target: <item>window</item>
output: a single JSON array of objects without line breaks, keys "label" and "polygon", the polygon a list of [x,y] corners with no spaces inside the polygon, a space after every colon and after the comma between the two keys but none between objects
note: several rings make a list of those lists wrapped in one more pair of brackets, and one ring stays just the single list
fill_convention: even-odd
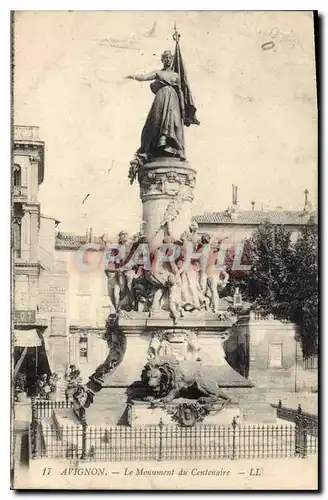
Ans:
[{"label": "window", "polygon": [[268,364],[269,368],[281,368],[283,365],[283,348],[282,343],[272,343],[268,345],[270,346],[269,347]]},{"label": "window", "polygon": [[51,335],[54,336],[65,336],[66,334],[66,319],[65,317],[61,317],[57,316],[59,317],[51,317]]},{"label": "window", "polygon": [[79,339],[79,357],[80,363],[87,363],[88,361],[88,338],[85,336],[81,336]]},{"label": "window", "polygon": [[21,219],[19,218],[14,218],[13,221],[13,243],[14,257],[19,258],[21,258]]},{"label": "window", "polygon": [[14,186],[21,186],[21,167],[19,165],[15,164],[13,169],[14,177],[13,182],[14,180]]}]

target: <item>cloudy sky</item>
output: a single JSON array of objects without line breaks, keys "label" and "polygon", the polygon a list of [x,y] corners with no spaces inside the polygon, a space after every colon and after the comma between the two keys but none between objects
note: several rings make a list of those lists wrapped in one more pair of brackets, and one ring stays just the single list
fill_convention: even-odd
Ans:
[{"label": "cloudy sky", "polygon": [[[174,49],[172,34],[175,20],[181,35],[181,49],[201,124],[186,129],[186,151],[189,162],[198,172],[193,210],[194,214],[225,209],[231,201],[231,183],[237,184],[240,208],[249,209],[254,199],[257,208],[283,206],[286,210],[303,208],[304,188],[309,189],[311,202],[316,206],[317,146],[317,115],[313,25],[312,14],[304,12],[101,12],[39,12],[17,12],[15,23],[15,54],[14,119],[16,125],[35,125],[40,127],[40,139],[45,141],[45,180],[40,189],[41,212],[61,219],[61,230],[83,234],[90,224],[96,234],[115,234],[121,229],[133,231],[138,229],[141,213],[138,184],[130,186],[127,176],[130,161],[139,145],[141,131],[153,98],[148,82],[141,83],[123,79],[127,74],[153,71],[161,68],[160,57],[164,49]],[[82,201],[89,192],[89,197],[82,206]]]}]

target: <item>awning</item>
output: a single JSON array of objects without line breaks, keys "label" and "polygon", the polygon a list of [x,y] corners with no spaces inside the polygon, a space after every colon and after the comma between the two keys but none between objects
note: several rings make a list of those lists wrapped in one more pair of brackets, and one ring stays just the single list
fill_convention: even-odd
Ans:
[{"label": "awning", "polygon": [[22,330],[15,329],[14,332],[14,346],[17,347],[34,347],[41,346],[41,340],[38,334],[36,329]]}]

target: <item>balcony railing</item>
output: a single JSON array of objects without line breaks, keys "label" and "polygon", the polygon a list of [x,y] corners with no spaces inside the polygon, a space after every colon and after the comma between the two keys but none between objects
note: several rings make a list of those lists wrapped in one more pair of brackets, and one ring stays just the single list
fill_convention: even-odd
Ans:
[{"label": "balcony railing", "polygon": [[16,197],[23,198],[27,198],[28,191],[26,186],[14,186],[13,189],[13,196]]},{"label": "balcony railing", "polygon": [[256,321],[266,321],[270,320],[269,321],[280,319],[277,316],[271,313],[268,314],[268,313],[261,311],[252,311],[250,315],[251,320]]},{"label": "balcony railing", "polygon": [[16,125],[18,126],[14,126],[14,139],[23,140],[39,140],[39,127],[37,126],[26,126]]}]

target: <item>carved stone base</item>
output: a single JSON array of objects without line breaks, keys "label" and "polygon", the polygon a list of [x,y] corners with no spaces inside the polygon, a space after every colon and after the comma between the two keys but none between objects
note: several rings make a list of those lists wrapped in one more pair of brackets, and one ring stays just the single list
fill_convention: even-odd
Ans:
[{"label": "carved stone base", "polygon": [[[143,205],[143,209],[142,220],[146,223],[144,229],[145,234],[149,242],[155,246],[162,243],[166,228],[172,236],[179,238],[182,233],[187,230],[191,220],[191,204],[194,194],[194,189],[196,178],[196,172],[189,165],[187,161],[182,161],[178,158],[167,157],[159,158],[147,163],[140,168],[138,174],[138,179],[140,186],[140,195]],[[168,219],[168,225],[163,223]]]},{"label": "carved stone base", "polygon": [[[209,312],[201,316],[183,318],[178,326],[174,326],[171,318],[148,318],[142,313],[133,312],[133,318],[125,317],[120,317],[117,324],[118,331],[125,337],[125,349],[123,358],[116,367],[102,377],[101,387],[128,387],[140,379],[141,373],[150,356],[157,355],[173,355],[176,359],[181,361],[185,359],[192,361],[200,360],[203,365],[217,367],[221,387],[252,387],[251,383],[238,374],[227,362],[225,358],[224,344],[230,335],[233,323],[228,317],[220,320],[214,314]],[[156,342],[156,352],[151,352],[154,338]]]},{"label": "carved stone base", "polygon": [[[152,407],[149,402],[142,402],[136,401],[131,407],[131,418],[129,423],[131,426],[138,425],[157,425],[161,418],[164,425],[177,425],[188,426],[186,421],[178,419],[182,412],[179,412],[179,406],[185,404],[188,406],[196,403],[196,409],[198,405],[194,400],[178,399],[169,405],[167,409],[159,407]],[[220,411],[220,404],[213,406],[209,413],[204,416],[205,417],[200,416],[199,420],[195,422],[191,422],[190,426],[197,425],[197,423],[208,424],[231,424],[233,419],[234,418],[240,418],[240,411],[239,406],[233,403],[230,403]]]}]

